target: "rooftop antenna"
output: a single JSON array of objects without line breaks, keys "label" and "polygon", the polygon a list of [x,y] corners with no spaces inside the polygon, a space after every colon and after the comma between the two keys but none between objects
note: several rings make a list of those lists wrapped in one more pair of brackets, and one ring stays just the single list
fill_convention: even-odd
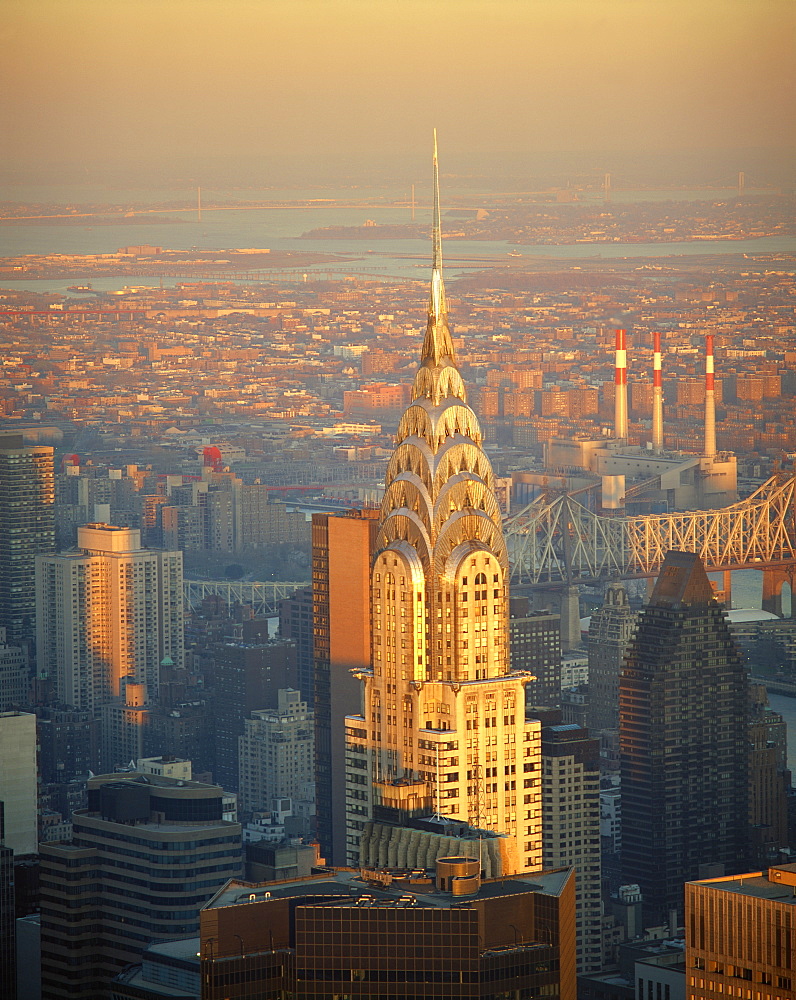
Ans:
[{"label": "rooftop antenna", "polygon": [[604,200],[609,203],[611,199],[611,173],[606,172],[604,176]]},{"label": "rooftop antenna", "polygon": [[744,171],[740,171],[738,175],[738,196],[741,197],[743,196],[745,188],[745,175]]},{"label": "rooftop antenna", "polygon": [[199,185],[197,188],[197,221],[201,222],[202,218],[201,211],[201,188]]}]

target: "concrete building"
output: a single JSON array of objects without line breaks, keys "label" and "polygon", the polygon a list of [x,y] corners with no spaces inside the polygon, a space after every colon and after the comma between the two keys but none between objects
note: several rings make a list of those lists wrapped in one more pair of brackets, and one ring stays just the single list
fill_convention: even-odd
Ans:
[{"label": "concrete building", "polygon": [[292,641],[273,640],[266,642],[227,641],[215,649],[215,667],[216,675],[214,707],[215,767],[214,776],[227,790],[237,792],[239,788],[239,737],[244,734],[246,718],[264,706],[277,704],[279,690],[297,687],[296,650]]},{"label": "concrete building", "polygon": [[245,720],[245,733],[239,739],[239,801],[242,812],[270,811],[274,799],[283,798],[297,800],[303,797],[303,788],[314,780],[314,719],[299,691],[280,689],[277,694],[277,707],[253,711],[251,719]]},{"label": "concrete building", "polygon": [[360,686],[351,671],[369,668],[371,660],[371,611],[370,574],[378,525],[378,512],[366,509],[341,515],[315,514],[312,519],[312,572],[313,580],[315,681],[314,690],[316,745],[317,828],[323,856],[329,864],[342,865],[346,864],[346,808],[345,804],[346,716],[360,707]]},{"label": "concrete building", "polygon": [[14,851],[3,844],[3,820],[0,814],[0,996],[12,998],[16,996],[17,978],[15,910],[14,887]]},{"label": "concrete building", "polygon": [[612,583],[607,587],[603,606],[592,614],[589,625],[588,638],[588,668],[589,702],[587,716],[589,728],[594,731],[619,728],[619,675],[627,648],[637,623],[638,613],[631,608],[625,588],[620,583]]},{"label": "concrete building", "polygon": [[0,625],[0,712],[5,712],[15,708],[25,707],[29,702],[30,696],[30,680],[27,656],[22,647],[8,644],[6,640],[7,634],[7,629]]},{"label": "concrete building", "polygon": [[717,603],[698,555],[670,550],[666,557],[649,603],[643,611],[620,677],[620,732],[622,789],[622,858],[624,882],[641,885],[647,926],[668,922],[671,912],[682,914],[684,882],[703,873],[705,865],[723,865],[732,872],[742,865],[747,851],[748,787],[747,674],[732,636],[722,606]]},{"label": "concrete building", "polygon": [[143,774],[150,774],[182,780],[192,780],[192,761],[172,756],[139,758],[136,763],[136,770]]},{"label": "concrete building", "polygon": [[686,910],[686,990],[690,1000],[711,1000],[719,995],[731,996],[741,990],[757,1000],[792,1000],[796,987],[796,865],[786,864],[734,876],[694,881],[685,886]]},{"label": "concrete building", "polygon": [[777,860],[782,850],[788,848],[788,798],[792,779],[787,762],[787,726],[782,715],[769,709],[766,689],[763,685],[749,684],[750,713],[748,733],[749,737],[749,813],[750,859],[755,865],[764,866]]},{"label": "concrete building", "polygon": [[572,725],[557,724],[547,725],[542,723],[542,794],[543,864],[546,869],[572,866],[576,872],[577,965],[579,975],[601,970],[602,962],[600,805],[599,741],[589,737],[588,730]]},{"label": "concrete building", "polygon": [[530,708],[534,706],[559,707],[561,694],[561,639],[560,616],[546,611],[533,611],[529,609],[529,599],[524,597],[511,597],[510,605],[509,636],[510,662],[512,670],[531,673],[533,678],[526,687],[526,706]]},{"label": "concrete building", "polygon": [[292,640],[296,646],[298,678],[298,685],[302,698],[311,710],[314,706],[314,651],[313,618],[314,612],[313,587],[309,586],[297,589],[292,596],[279,602],[279,634],[282,638]]},{"label": "concrete building", "polygon": [[0,806],[5,846],[11,849],[17,857],[37,853],[37,751],[36,718],[33,714],[14,712],[0,713]]},{"label": "concrete building", "polygon": [[111,701],[124,701],[126,683],[144,685],[153,697],[157,693],[160,661],[167,655],[179,666],[184,661],[182,552],[142,549],[139,530],[98,523],[78,528],[78,551],[49,556],[38,556],[36,562],[36,590],[38,606],[43,612],[37,625],[38,672],[52,678],[60,703],[93,712]]},{"label": "concrete building", "polygon": [[433,263],[426,331],[410,402],[399,423],[396,448],[388,466],[371,577],[373,616],[372,663],[358,673],[362,696],[358,710],[347,717],[346,806],[347,864],[357,865],[363,832],[378,819],[403,825],[409,818],[433,814],[460,820],[471,826],[503,834],[511,846],[508,873],[541,868],[540,723],[525,718],[525,688],[534,675],[510,669],[509,656],[508,557],[491,465],[482,447],[482,433],[457,366],[443,286],[437,164],[435,155]]},{"label": "concrete building", "polygon": [[110,980],[125,966],[139,963],[146,946],[197,934],[200,908],[229,878],[239,877],[242,869],[241,826],[222,820],[223,790],[217,786],[132,772],[89,779],[89,807],[74,814],[72,843],[41,845],[41,923],[43,992],[46,997],[91,1000],[109,995]]},{"label": "concrete building", "polygon": [[13,645],[33,643],[36,637],[36,613],[37,603],[34,569],[36,555],[55,551],[53,447],[43,445],[24,446],[22,435],[5,435],[0,435],[0,626],[7,628],[7,640]]},{"label": "concrete building", "polygon": [[252,995],[252,982],[257,982],[258,996],[292,995],[297,998],[355,996],[364,1000],[383,1000],[388,997],[439,998],[549,997],[553,1000],[576,1000],[573,872],[569,869],[489,880],[481,878],[477,859],[454,857],[437,859],[434,871],[334,871],[294,881],[261,884],[232,882],[214,897],[201,913],[201,958],[204,1000],[234,1000]]}]

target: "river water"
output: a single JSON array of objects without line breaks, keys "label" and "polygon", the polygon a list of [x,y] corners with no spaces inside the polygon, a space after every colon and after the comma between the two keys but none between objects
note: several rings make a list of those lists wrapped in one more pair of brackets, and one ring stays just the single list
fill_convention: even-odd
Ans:
[{"label": "river water", "polygon": [[[93,218],[73,219],[60,223],[49,221],[0,224],[0,257],[54,253],[82,255],[112,253],[126,246],[148,244],[174,250],[221,250],[235,248],[269,248],[275,251],[312,252],[336,255],[336,262],[316,265],[315,270],[347,270],[395,278],[424,278],[428,267],[429,239],[424,235],[415,239],[301,239],[304,232],[328,226],[361,226],[368,218],[380,225],[411,223],[411,209],[405,204],[395,204],[382,192],[363,191],[345,193],[349,204],[329,203],[330,192],[313,204],[299,207],[280,206],[252,209],[203,209],[201,221],[192,210],[135,217],[135,221],[105,224]],[[573,260],[600,257],[607,259],[677,257],[712,254],[796,253],[796,239],[789,237],[768,237],[744,240],[699,240],[671,243],[584,243],[561,245],[518,245],[510,242],[445,239],[446,272],[452,276],[499,263],[519,263],[521,257]],[[19,281],[2,283],[7,287],[64,291],[68,282]],[[717,192],[649,192],[637,193],[649,199],[716,196]],[[102,192],[96,201],[118,204],[132,204],[131,192]],[[94,286],[107,291],[131,283],[129,277],[124,283],[108,278]],[[421,225],[430,220],[430,209],[418,206],[414,219]],[[245,192],[245,197],[276,199],[282,192]],[[143,285],[158,282],[136,277],[133,283]],[[73,199],[74,209],[82,211],[81,198]],[[443,218],[443,230],[458,225]],[[157,192],[152,199],[169,194],[177,196],[178,192]],[[478,195],[469,193],[470,203],[478,205]]]}]

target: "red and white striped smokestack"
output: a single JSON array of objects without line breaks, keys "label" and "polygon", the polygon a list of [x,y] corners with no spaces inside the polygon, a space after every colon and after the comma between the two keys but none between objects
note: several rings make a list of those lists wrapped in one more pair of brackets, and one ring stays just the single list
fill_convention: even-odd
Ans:
[{"label": "red and white striped smokestack", "polygon": [[627,440],[628,434],[627,376],[626,330],[617,328],[615,346],[615,437],[620,440]]},{"label": "red and white striped smokestack", "polygon": [[704,456],[709,457],[714,457],[716,453],[715,404],[714,391],[714,334],[706,334],[705,399],[705,425]]},{"label": "red and white striped smokestack", "polygon": [[653,451],[660,453],[663,449],[663,400],[661,354],[661,336],[659,332],[654,332],[653,389],[652,434]]}]

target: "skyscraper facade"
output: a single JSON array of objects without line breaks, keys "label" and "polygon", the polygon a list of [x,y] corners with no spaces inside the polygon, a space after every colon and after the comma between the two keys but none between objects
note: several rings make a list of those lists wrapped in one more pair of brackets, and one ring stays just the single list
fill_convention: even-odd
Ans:
[{"label": "skyscraper facade", "polygon": [[340,870],[298,879],[258,885],[231,881],[202,909],[200,948],[204,1000],[267,999],[290,996],[296,999],[421,1000],[527,1000],[542,997],[552,1000],[576,1000],[574,893],[574,872],[568,868],[512,878],[482,879],[477,858],[448,857],[422,872]]},{"label": "skyscraper facade", "polygon": [[756,1000],[791,1000],[796,994],[796,864],[777,864],[766,869],[727,877],[690,882],[686,887],[686,994],[689,1000],[713,1000],[718,997],[752,997]]},{"label": "skyscraper facade", "polygon": [[587,720],[589,728],[594,731],[617,729],[619,721],[619,676],[625,653],[637,623],[638,613],[630,606],[626,590],[620,583],[610,583],[607,588],[603,605],[592,614],[588,634],[588,667],[589,701]]},{"label": "skyscraper facade", "polygon": [[149,696],[157,695],[160,661],[167,655],[178,665],[184,664],[182,552],[176,551],[146,550],[141,547],[139,530],[97,523],[78,528],[78,549],[68,553],[36,557],[36,603],[41,612],[37,626],[38,670],[53,679],[60,703],[95,713],[101,705],[124,697],[124,687],[128,682],[146,686]]},{"label": "skyscraper facade", "polygon": [[215,653],[215,697],[213,705],[213,728],[215,747],[215,762],[214,775],[227,791],[239,791],[239,739],[245,732],[245,721],[255,711],[278,703],[278,690],[297,687],[296,651],[294,642],[274,639],[267,642],[249,642],[230,640],[217,646]]},{"label": "skyscraper facade", "polygon": [[510,602],[509,638],[510,644],[510,662],[512,670],[530,671],[534,678],[526,689],[526,702],[529,707],[559,707],[561,699],[561,639],[560,616],[546,611],[530,610],[528,597],[511,597]]},{"label": "skyscraper facade", "polygon": [[579,975],[599,971],[602,965],[601,877],[599,740],[589,737],[589,731],[574,724],[551,724],[542,727],[543,809],[543,862],[546,870],[572,865],[576,871],[577,961]]},{"label": "skyscraper facade", "polygon": [[278,705],[253,712],[251,719],[245,720],[245,732],[239,739],[239,807],[243,812],[270,811],[276,798],[288,798],[297,800],[303,797],[306,786],[314,782],[314,730],[313,717],[299,691],[281,688],[278,692]]},{"label": "skyscraper facade", "polygon": [[371,661],[371,610],[370,577],[378,524],[377,511],[364,509],[342,515],[314,514],[312,520],[312,550],[314,658],[314,690],[316,745],[316,788],[317,832],[322,854],[328,864],[343,865],[347,862],[345,801],[346,715],[356,711],[360,704],[360,686],[351,671],[367,669]]},{"label": "skyscraper facade", "polygon": [[8,642],[13,645],[31,642],[36,638],[36,594],[34,582],[34,561],[37,554],[55,551],[55,544],[53,448],[48,446],[24,446],[22,435],[2,435],[0,439],[0,626],[6,627]]},{"label": "skyscraper facade", "polygon": [[88,783],[88,808],[74,813],[72,843],[41,844],[41,927],[43,994],[48,997],[87,1000],[108,996],[109,981],[124,967],[137,961],[148,944],[193,936],[199,929],[199,909],[227,880],[242,874],[241,825],[223,820],[223,790],[218,786],[158,776],[129,773],[94,777]]},{"label": "skyscraper facade", "polygon": [[748,746],[746,672],[727,623],[724,607],[716,602],[702,563],[696,554],[671,550],[666,556],[648,606],[643,611],[620,677],[620,741],[622,784],[622,863],[624,882],[639,884],[644,897],[645,918],[657,924],[667,920],[671,911],[683,914],[683,884],[703,873],[702,865],[724,865],[729,872],[744,866],[747,847]]},{"label": "skyscraper facade", "polygon": [[373,620],[371,664],[360,671],[362,710],[347,717],[347,863],[358,864],[361,833],[375,816],[435,813],[507,835],[511,842],[511,864],[517,872],[541,867],[540,723],[525,719],[525,688],[533,674],[510,670],[508,651],[508,561],[491,465],[481,446],[482,434],[457,367],[443,284],[437,162],[435,149],[433,266],[426,332],[410,403],[399,423],[396,449],[388,466],[371,577]]}]

